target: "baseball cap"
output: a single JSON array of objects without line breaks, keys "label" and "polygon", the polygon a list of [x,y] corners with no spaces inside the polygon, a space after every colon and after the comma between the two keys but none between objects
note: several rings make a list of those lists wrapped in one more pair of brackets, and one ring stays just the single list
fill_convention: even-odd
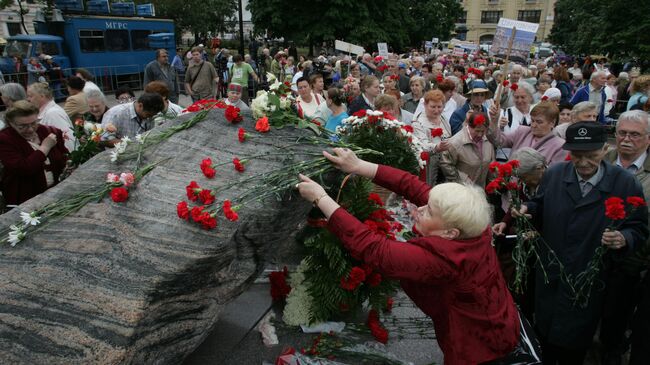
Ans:
[{"label": "baseball cap", "polygon": [[569,126],[566,131],[566,142],[562,148],[566,150],[587,151],[597,150],[603,147],[607,140],[607,135],[604,126],[595,122],[578,122]]}]

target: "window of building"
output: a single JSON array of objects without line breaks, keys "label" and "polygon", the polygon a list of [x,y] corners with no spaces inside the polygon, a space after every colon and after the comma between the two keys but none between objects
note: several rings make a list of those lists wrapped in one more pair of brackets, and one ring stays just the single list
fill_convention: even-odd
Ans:
[{"label": "window of building", "polygon": [[456,22],[458,23],[462,23],[463,24],[467,23],[467,11],[463,11],[461,17],[458,18]]},{"label": "window of building", "polygon": [[86,29],[84,30],[79,30],[80,47],[81,51],[86,53],[91,52],[105,52],[104,36],[104,32],[101,30],[94,30]]},{"label": "window of building", "polygon": [[36,50],[35,54],[37,55],[44,54],[52,56],[57,55],[59,55],[59,49],[56,43],[52,42],[36,42],[35,50]]},{"label": "window of building", "polygon": [[494,24],[498,23],[499,19],[502,17],[503,11],[482,11],[481,16],[481,23],[484,24]]},{"label": "window of building", "polygon": [[148,50],[148,37],[152,32],[148,30],[131,30],[131,42],[133,50]]},{"label": "window of building", "polygon": [[538,23],[540,22],[541,14],[541,10],[520,10],[518,13],[518,20],[528,22],[534,23]]},{"label": "window of building", "polygon": [[9,23],[8,21],[7,26],[8,32],[10,36],[22,34],[22,28],[20,23]]},{"label": "window of building", "polygon": [[126,30],[106,30],[106,38],[105,36],[106,43],[106,47],[107,51],[129,51],[129,32]]}]

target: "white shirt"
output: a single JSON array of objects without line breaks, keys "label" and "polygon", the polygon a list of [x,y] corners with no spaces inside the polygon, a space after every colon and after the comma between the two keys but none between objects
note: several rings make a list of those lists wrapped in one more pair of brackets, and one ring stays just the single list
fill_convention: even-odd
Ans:
[{"label": "white shirt", "polygon": [[620,159],[620,155],[617,156],[616,165],[625,169],[633,173],[633,174],[642,169],[646,159],[648,155],[647,151],[641,155],[626,168],[624,168],[622,164]]},{"label": "white shirt", "polygon": [[75,142],[76,140],[72,128],[72,123],[69,117],[63,108],[58,105],[51,99],[46,105],[42,107],[38,116],[41,125],[56,127],[62,131],[65,141],[65,146],[71,153],[75,148]]},{"label": "white shirt", "polygon": [[94,83],[91,81],[86,81],[83,90],[84,93],[88,93],[89,92],[87,91],[94,90],[101,92],[100,88]]},{"label": "white shirt", "polygon": [[301,111],[302,109],[303,117],[308,120],[315,119],[322,119],[320,114],[323,110],[318,107],[322,104],[326,104],[322,97],[319,96],[312,93],[312,100],[308,103],[302,100],[303,99],[299,96],[296,100]]},{"label": "white shirt", "polygon": [[504,133],[508,133],[513,132],[520,126],[525,118],[527,125],[530,126],[531,124],[530,107],[528,113],[523,113],[514,106],[504,110],[503,115],[507,118],[508,115],[507,110],[510,110],[512,115],[512,122],[510,126],[506,125],[504,129]]},{"label": "white shirt", "polygon": [[[452,115],[458,108],[456,101],[452,98],[451,98],[445,103],[444,108],[442,114],[444,116],[445,120],[450,120]],[[412,115],[419,115],[424,112],[424,98],[421,98],[415,111]]]}]

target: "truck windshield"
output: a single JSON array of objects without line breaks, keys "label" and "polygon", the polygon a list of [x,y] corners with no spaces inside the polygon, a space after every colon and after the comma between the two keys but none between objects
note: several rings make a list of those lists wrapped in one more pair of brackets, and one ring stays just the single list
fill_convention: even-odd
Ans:
[{"label": "truck windshield", "polygon": [[32,43],[29,41],[9,40],[6,45],[3,55],[5,57],[19,57],[23,59],[28,55],[29,49]]}]

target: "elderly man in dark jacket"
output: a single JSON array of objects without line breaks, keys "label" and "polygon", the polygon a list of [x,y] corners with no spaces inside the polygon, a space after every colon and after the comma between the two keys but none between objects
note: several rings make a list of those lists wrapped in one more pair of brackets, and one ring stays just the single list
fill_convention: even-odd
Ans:
[{"label": "elderly man in dark jacket", "polygon": [[167,51],[164,49],[158,49],[156,52],[156,60],[152,61],[146,65],[144,72],[144,78],[143,85],[147,85],[150,81],[161,81],[166,83],[170,91],[168,100],[178,105],[179,91],[178,79],[176,69],[169,64],[169,59]]},{"label": "elderly man in dark jacket", "polygon": [[546,245],[542,244],[540,256],[549,281],[544,280],[545,275],[538,264],[536,275],[536,291],[535,296],[536,326],[542,340],[544,364],[582,364],[587,350],[590,346],[602,311],[604,291],[601,285],[595,284],[591,289],[588,303],[580,305],[575,302],[574,294],[564,278],[560,277],[558,265],[549,263],[549,257],[553,254],[543,248],[549,246],[563,266],[566,274],[574,276],[585,271],[597,248],[602,245],[607,249],[603,259],[603,265],[597,278],[598,282],[606,282],[611,264],[624,258],[645,242],[648,237],[648,210],[636,209],[614,230],[607,229],[613,224],[605,215],[605,199],[613,197],[627,198],[633,196],[643,197],[643,190],[632,174],[603,160],[606,151],[604,147],[607,138],[604,126],[590,122],[577,122],[567,129],[565,149],[570,151],[571,161],[556,164],[545,173],[536,196],[517,213],[530,212],[539,226]]}]

